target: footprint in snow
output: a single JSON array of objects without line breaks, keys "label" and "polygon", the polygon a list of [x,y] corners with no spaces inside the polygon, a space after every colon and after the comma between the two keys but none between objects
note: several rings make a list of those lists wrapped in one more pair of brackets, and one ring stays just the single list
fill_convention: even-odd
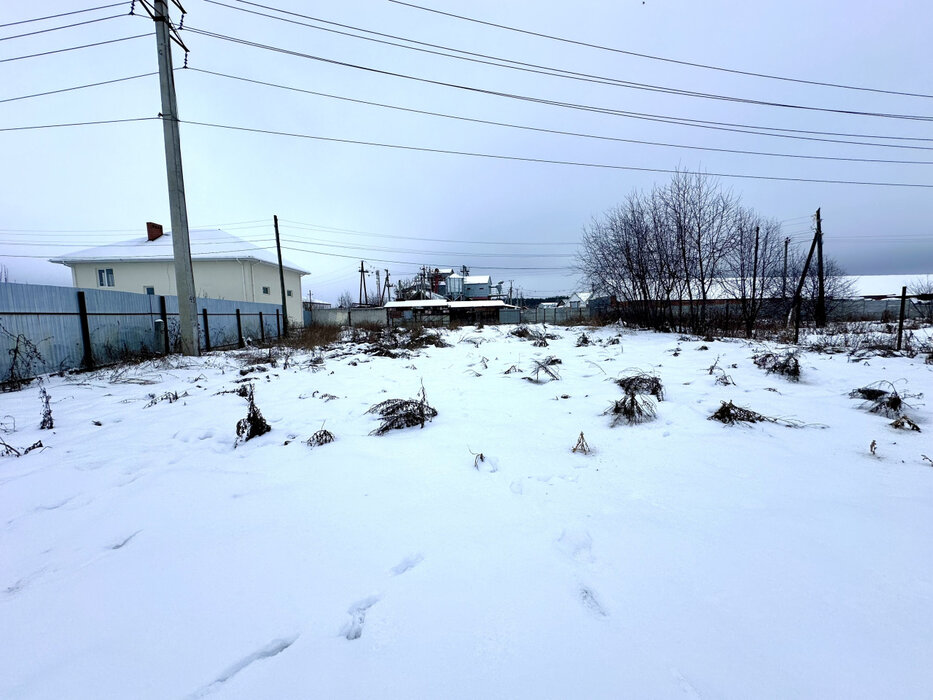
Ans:
[{"label": "footprint in snow", "polygon": [[350,619],[342,629],[340,634],[348,640],[355,640],[360,638],[362,634],[366,616],[368,609],[380,600],[380,596],[374,595],[357,602],[350,606],[348,612]]},{"label": "footprint in snow", "polygon": [[398,576],[405,573],[415,567],[423,560],[423,556],[420,552],[416,554],[411,555],[404,558],[395,566],[390,569],[393,576]]},{"label": "footprint in snow", "polygon": [[591,563],[596,560],[592,554],[592,538],[589,532],[585,530],[569,529],[564,529],[561,535],[556,541],[556,546],[566,555],[580,562],[587,563]]},{"label": "footprint in snow", "polygon": [[608,614],[597,598],[593,590],[585,586],[581,586],[579,590],[579,598],[582,604],[593,614],[600,617],[608,617]]}]

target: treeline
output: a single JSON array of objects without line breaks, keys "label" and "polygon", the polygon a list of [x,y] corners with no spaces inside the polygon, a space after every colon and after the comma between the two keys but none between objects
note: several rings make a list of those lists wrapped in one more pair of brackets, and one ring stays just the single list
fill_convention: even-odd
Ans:
[{"label": "treeline", "polygon": [[[656,187],[649,192],[634,191],[624,201],[584,228],[576,267],[590,287],[604,291],[622,303],[620,312],[629,320],[654,328],[684,327],[699,333],[723,324],[722,314],[715,312],[714,300],[732,300],[723,308],[732,309],[733,320],[750,338],[758,322],[787,315],[806,260],[806,250],[786,245],[780,224],[743,205],[739,197],[721,187],[716,179],[700,174],[677,172],[668,184]],[[852,291],[837,263],[824,258],[823,271],[827,307]],[[817,291],[816,266],[811,264],[802,294],[804,317],[812,316]]]}]

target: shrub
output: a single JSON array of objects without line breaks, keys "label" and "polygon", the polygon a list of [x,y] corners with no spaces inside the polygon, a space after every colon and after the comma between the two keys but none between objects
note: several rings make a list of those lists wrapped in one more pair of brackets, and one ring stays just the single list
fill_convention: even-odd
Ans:
[{"label": "shrub", "polygon": [[646,396],[634,393],[626,393],[621,399],[615,401],[603,414],[612,416],[611,426],[614,427],[623,422],[632,425],[643,423],[653,420],[656,416],[656,410],[654,402]]},{"label": "shrub", "polygon": [[379,415],[382,419],[381,425],[372,431],[370,435],[383,435],[391,430],[407,428],[417,425],[423,428],[426,422],[429,422],[438,415],[437,411],[427,403],[424,387],[422,386],[419,399],[389,399],[371,407],[367,412]]},{"label": "shrub", "polygon": [[786,377],[791,381],[799,381],[801,371],[798,356],[796,351],[789,351],[782,354],[777,354],[768,352],[753,356],[754,363],[761,369],[765,369],[768,374],[774,373],[782,375]]},{"label": "shrub", "polygon": [[254,400],[254,386],[249,383],[247,391],[247,397],[248,407],[247,416],[237,422],[236,429],[237,438],[235,445],[241,440],[245,442],[255,437],[261,436],[271,430],[271,426],[266,422]]}]

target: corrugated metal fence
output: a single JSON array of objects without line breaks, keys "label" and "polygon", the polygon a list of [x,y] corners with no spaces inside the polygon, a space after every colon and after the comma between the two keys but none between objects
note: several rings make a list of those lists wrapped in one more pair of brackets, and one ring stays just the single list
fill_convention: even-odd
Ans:
[{"label": "corrugated metal fence", "polygon": [[[0,382],[15,376],[22,378],[44,373],[112,363],[129,357],[161,354],[176,347],[178,340],[178,305],[176,297],[39,285],[0,283]],[[199,342],[202,350],[243,345],[246,341],[278,337],[281,333],[281,309],[278,305],[203,298],[198,298]]]}]

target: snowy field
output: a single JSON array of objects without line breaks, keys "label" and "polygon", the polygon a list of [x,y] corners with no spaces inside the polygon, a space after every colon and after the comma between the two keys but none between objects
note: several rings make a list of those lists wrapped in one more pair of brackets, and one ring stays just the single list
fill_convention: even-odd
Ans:
[{"label": "snowy field", "polygon": [[[40,431],[39,385],[0,396],[4,442],[20,450],[40,440],[45,448],[0,459],[0,698],[933,698],[933,463],[933,409],[919,393],[933,390],[933,367],[916,358],[802,353],[800,382],[761,370],[751,358],[776,346],[613,329],[587,330],[591,345],[576,347],[580,329],[558,329],[548,348],[508,335],[506,326],[446,332],[451,347],[429,347],[398,358],[367,355],[365,344],[346,343],[241,375],[247,353],[229,352],[46,380],[55,428]],[[604,411],[624,396],[615,380],[642,371],[663,381],[663,401],[641,398],[657,411],[655,421],[614,427]],[[369,435],[381,422],[366,409],[389,398],[416,398],[422,386],[438,416],[424,426]],[[890,381],[911,407],[903,410],[924,432],[899,430],[848,393],[879,381]],[[234,392],[245,378],[255,382],[255,400],[272,430],[235,447],[235,425],[246,416],[247,400]],[[707,419],[727,400],[783,422],[725,425]],[[537,360],[550,356],[559,379],[528,381]],[[336,441],[311,448],[304,442],[324,425]],[[572,453],[582,430],[591,453]]]}]

